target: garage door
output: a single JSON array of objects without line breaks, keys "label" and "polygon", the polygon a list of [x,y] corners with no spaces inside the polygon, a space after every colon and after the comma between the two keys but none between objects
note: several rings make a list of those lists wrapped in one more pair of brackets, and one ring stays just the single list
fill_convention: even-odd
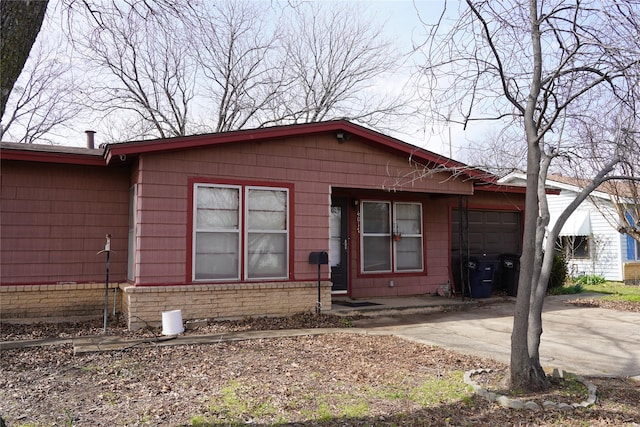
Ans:
[{"label": "garage door", "polygon": [[[468,229],[469,255],[474,256],[485,256],[496,260],[500,254],[520,254],[522,249],[521,228],[521,214],[517,212],[481,210],[470,210],[468,212]],[[459,230],[459,217],[458,210],[454,209],[452,215],[452,233],[451,240],[452,256],[457,255],[460,247]]]}]

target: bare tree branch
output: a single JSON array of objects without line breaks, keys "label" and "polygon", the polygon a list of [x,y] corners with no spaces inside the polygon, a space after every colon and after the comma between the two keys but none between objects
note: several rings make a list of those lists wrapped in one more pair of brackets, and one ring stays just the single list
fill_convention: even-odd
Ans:
[{"label": "bare tree branch", "polygon": [[[449,26],[442,25],[442,19],[433,27],[427,27],[428,40],[419,45],[427,47],[417,81],[427,110],[433,109],[435,117],[449,117],[454,110],[459,114],[458,120],[466,124],[483,119],[514,118],[504,126],[517,126],[521,136],[514,139],[514,144],[526,148],[527,185],[523,251],[512,339],[511,387],[533,389],[545,388],[548,383],[539,361],[542,307],[552,264],[553,245],[560,229],[568,217],[593,190],[607,181],[628,177],[628,173],[615,173],[625,165],[637,164],[638,147],[614,136],[606,127],[596,131],[594,124],[616,121],[618,117],[636,117],[638,109],[638,75],[640,52],[638,34],[639,11],[635,0],[621,0],[610,3],[588,0],[519,1],[511,0],[496,2],[467,0],[465,6]],[[549,216],[545,182],[555,163],[591,172],[593,177],[560,217],[550,232],[546,233]]]}]

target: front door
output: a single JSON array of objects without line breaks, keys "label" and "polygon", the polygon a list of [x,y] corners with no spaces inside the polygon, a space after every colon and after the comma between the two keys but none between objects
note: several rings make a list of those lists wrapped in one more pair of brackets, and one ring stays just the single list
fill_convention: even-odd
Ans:
[{"label": "front door", "polygon": [[331,270],[332,293],[347,293],[348,287],[348,271],[347,267],[349,241],[348,234],[348,199],[344,197],[332,197],[330,225],[331,240],[330,243],[330,257],[329,262]]}]

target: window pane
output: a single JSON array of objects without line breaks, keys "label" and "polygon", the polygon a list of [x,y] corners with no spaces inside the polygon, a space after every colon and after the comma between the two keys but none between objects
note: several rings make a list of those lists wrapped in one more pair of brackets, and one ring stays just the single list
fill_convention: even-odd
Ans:
[{"label": "window pane", "polygon": [[238,211],[236,210],[232,211],[219,209],[217,210],[198,210],[196,219],[197,229],[238,229]]},{"label": "window pane", "polygon": [[411,204],[399,203],[395,205],[395,223],[397,227],[397,231],[405,235],[407,234],[412,235],[417,235],[421,234],[421,205],[417,204]]},{"label": "window pane", "polygon": [[286,233],[248,233],[248,241],[247,278],[283,278],[287,277],[287,269],[288,265],[287,260],[288,246]]},{"label": "window pane", "polygon": [[396,243],[396,270],[422,270],[422,262],[423,258],[422,253],[422,239],[418,237],[405,237],[403,236],[401,240]]},{"label": "window pane", "polygon": [[224,188],[198,187],[196,196],[197,200],[196,225],[197,229],[238,229],[239,219],[239,191],[235,188]]},{"label": "window pane", "polygon": [[287,218],[286,214],[287,206],[287,192],[280,190],[264,190],[250,189],[248,192],[248,224],[249,230],[286,230],[287,224]]},{"label": "window pane", "polygon": [[386,236],[363,236],[363,263],[364,261],[363,271],[367,272],[380,271],[390,271],[391,267],[390,238]]},{"label": "window pane", "polygon": [[201,232],[196,234],[195,266],[194,279],[237,279],[239,276],[238,233],[207,233]]},{"label": "window pane", "polygon": [[338,206],[331,206],[330,225],[330,234],[331,238],[340,238],[341,236],[342,209]]},{"label": "window pane", "polygon": [[330,227],[330,236],[329,259],[329,264],[332,268],[341,264],[342,244],[341,226],[342,222],[342,209],[338,206],[331,206]]},{"label": "window pane", "polygon": [[390,232],[389,209],[389,204],[382,202],[362,202],[362,210],[363,232],[366,233],[372,233],[387,234]]},{"label": "window pane", "polygon": [[587,236],[572,236],[573,240],[573,258],[589,258],[589,240]]},{"label": "window pane", "polygon": [[561,250],[567,258],[572,259],[585,259],[590,257],[589,252],[589,236],[561,236],[559,244]]}]

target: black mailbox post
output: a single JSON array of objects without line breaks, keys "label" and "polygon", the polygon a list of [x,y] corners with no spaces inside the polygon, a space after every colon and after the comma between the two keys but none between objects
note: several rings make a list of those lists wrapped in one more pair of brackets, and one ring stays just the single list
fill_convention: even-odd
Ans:
[{"label": "black mailbox post", "polygon": [[319,251],[317,252],[311,252],[309,255],[309,264],[317,265],[318,279],[318,297],[316,309],[316,313],[319,314],[321,313],[321,265],[328,265],[328,253],[325,251]]}]

